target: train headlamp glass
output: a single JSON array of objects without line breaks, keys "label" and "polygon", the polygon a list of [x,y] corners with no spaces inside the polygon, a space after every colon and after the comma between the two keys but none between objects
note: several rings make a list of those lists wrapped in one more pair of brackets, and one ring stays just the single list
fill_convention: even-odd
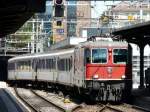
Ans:
[{"label": "train headlamp glass", "polygon": [[93,77],[93,79],[98,79],[99,77],[99,75],[98,74],[94,74]]},{"label": "train headlamp glass", "polygon": [[127,77],[124,75],[123,74],[121,78],[124,79]]}]

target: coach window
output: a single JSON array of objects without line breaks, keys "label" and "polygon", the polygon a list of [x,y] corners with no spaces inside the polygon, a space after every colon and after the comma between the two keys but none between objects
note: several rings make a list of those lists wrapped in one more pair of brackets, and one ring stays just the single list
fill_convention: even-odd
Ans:
[{"label": "coach window", "polygon": [[71,58],[69,60],[69,72],[72,67],[72,55]]},{"label": "coach window", "polygon": [[47,68],[49,71],[50,67],[50,59],[47,59],[46,63],[47,61]]},{"label": "coach window", "polygon": [[50,61],[50,71],[52,71],[52,59],[48,60]]},{"label": "coach window", "polygon": [[41,71],[43,67],[43,63],[41,59],[39,60],[40,64],[40,71]]},{"label": "coach window", "polygon": [[69,59],[67,57],[66,62],[66,71],[69,71]]},{"label": "coach window", "polygon": [[86,48],[85,51],[85,63],[91,63],[91,52],[89,48]]},{"label": "coach window", "polygon": [[27,70],[27,61],[25,61],[23,62],[24,70]]},{"label": "coach window", "polygon": [[27,68],[27,62],[25,61],[22,62],[23,66],[23,70],[26,70]]},{"label": "coach window", "polygon": [[65,63],[65,59],[60,59],[58,62],[58,69],[61,71],[65,71],[66,66]]},{"label": "coach window", "polygon": [[44,66],[43,59],[41,59],[41,70],[43,70]]},{"label": "coach window", "polygon": [[69,68],[70,64],[69,61],[70,63],[69,59],[70,60],[68,57],[67,62],[67,71],[71,70],[69,69],[70,67]]},{"label": "coach window", "polygon": [[54,57],[52,60],[52,70],[54,71],[56,68],[56,59]]},{"label": "coach window", "polygon": [[37,60],[37,64],[36,67],[39,71],[40,67],[40,60]]},{"label": "coach window", "polygon": [[34,68],[34,62],[33,59],[31,64],[33,65],[31,65],[33,70]]},{"label": "coach window", "polygon": [[113,62],[117,64],[126,64],[127,60],[127,49],[114,49],[113,52]]},{"label": "coach window", "polygon": [[25,64],[21,61],[19,62],[18,63],[18,70],[23,70],[24,69],[24,65],[22,64]]},{"label": "coach window", "polygon": [[42,61],[40,58],[40,72],[42,69],[42,65],[43,67]]},{"label": "coach window", "polygon": [[55,71],[56,68],[56,58],[54,58],[53,61],[53,67]]},{"label": "coach window", "polygon": [[28,64],[29,72],[31,69],[31,61],[29,59]]},{"label": "coach window", "polygon": [[43,65],[43,69],[45,69],[45,59],[42,60]]},{"label": "coach window", "polygon": [[107,49],[92,49],[92,63],[106,63],[107,61]]},{"label": "coach window", "polygon": [[52,61],[54,60],[50,59],[50,71],[52,71],[53,62]]},{"label": "coach window", "polygon": [[28,64],[28,69],[30,72],[31,68],[31,61],[29,59]]},{"label": "coach window", "polygon": [[[41,69],[41,61],[39,59],[37,64],[37,67],[39,70]],[[33,65],[35,65],[33,64]],[[34,66],[33,66],[35,68]]]},{"label": "coach window", "polygon": [[46,69],[49,69],[49,59],[46,59]]},{"label": "coach window", "polygon": [[44,59],[44,69],[46,69],[46,59]]},{"label": "coach window", "polygon": [[52,60],[52,71],[54,71],[55,67],[55,63],[53,58]]},{"label": "coach window", "polygon": [[65,59],[65,71],[68,71],[68,59]]}]

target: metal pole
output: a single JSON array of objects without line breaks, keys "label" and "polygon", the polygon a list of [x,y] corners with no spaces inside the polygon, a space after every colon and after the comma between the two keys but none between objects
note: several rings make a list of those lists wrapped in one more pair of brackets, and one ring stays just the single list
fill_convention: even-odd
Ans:
[{"label": "metal pole", "polygon": [[34,53],[34,40],[35,42],[34,33],[35,29],[34,22],[36,20],[33,20],[32,25],[32,33],[33,33],[31,37],[31,53]]},{"label": "metal pole", "polygon": [[7,49],[6,39],[5,37],[5,42],[4,40],[5,44],[4,55],[5,57],[6,55],[7,50],[6,52]]},{"label": "metal pole", "polygon": [[38,52],[38,49],[39,45],[38,44],[40,43],[36,41],[38,40],[39,41],[39,38],[38,33],[39,35],[38,26],[38,18],[36,18],[36,22],[37,20],[36,25],[36,40],[35,38],[36,42],[35,44],[36,48],[36,52]]},{"label": "metal pole", "polygon": [[139,45],[140,49],[140,84],[139,88],[144,88],[144,45]]}]

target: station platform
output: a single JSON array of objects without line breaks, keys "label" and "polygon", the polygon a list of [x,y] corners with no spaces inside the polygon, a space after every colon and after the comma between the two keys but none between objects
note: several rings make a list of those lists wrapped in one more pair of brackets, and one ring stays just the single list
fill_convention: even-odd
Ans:
[{"label": "station platform", "polygon": [[132,92],[132,104],[138,106],[139,106],[148,110],[149,110],[149,112],[150,112],[150,90],[149,88],[141,88],[143,89],[135,88],[137,89],[133,89]]},{"label": "station platform", "polygon": [[16,96],[15,98],[15,94],[14,96],[10,90],[9,88],[8,90],[8,86],[6,82],[0,81],[0,112],[29,112],[31,111],[27,109],[23,104],[23,103],[20,102]]}]

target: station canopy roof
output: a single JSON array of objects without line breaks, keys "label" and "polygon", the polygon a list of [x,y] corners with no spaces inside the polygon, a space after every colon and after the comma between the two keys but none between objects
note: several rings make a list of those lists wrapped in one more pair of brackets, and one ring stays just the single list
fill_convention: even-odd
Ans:
[{"label": "station canopy roof", "polygon": [[150,43],[150,21],[146,21],[148,22],[145,22],[129,26],[120,28],[119,29],[115,29],[112,33],[115,35],[120,35],[120,37],[118,38],[125,39],[129,42],[135,43],[138,42],[142,42],[148,44],[146,43]]},{"label": "station canopy roof", "polygon": [[45,10],[45,0],[0,0],[0,38],[1,38],[9,34],[13,33],[19,29],[35,12],[44,12]]}]

